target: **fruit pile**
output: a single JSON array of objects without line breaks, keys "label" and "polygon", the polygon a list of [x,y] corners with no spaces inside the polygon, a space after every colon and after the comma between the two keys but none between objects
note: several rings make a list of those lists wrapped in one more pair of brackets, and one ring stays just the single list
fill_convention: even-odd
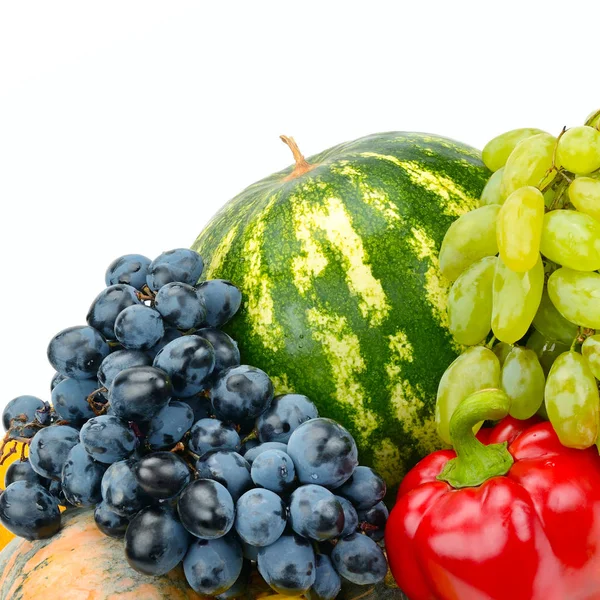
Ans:
[{"label": "fruit pile", "polygon": [[358,465],[357,447],[349,432],[333,420],[319,417],[316,407],[307,397],[292,393],[274,397],[272,381],[261,369],[241,364],[237,343],[220,329],[237,312],[242,300],[239,290],[226,280],[209,280],[197,285],[204,264],[198,253],[181,248],[163,254],[153,261],[139,255],[127,255],[112,262],[106,274],[106,287],[92,303],[85,325],[60,331],[50,342],[47,355],[56,372],[51,384],[52,404],[32,396],[21,396],[8,403],[2,416],[6,433],[0,455],[16,451],[18,442],[28,447],[28,457],[9,466],[0,500],[0,522],[13,533],[30,540],[52,537],[61,527],[60,506],[95,507],[94,516],[98,528],[109,537],[124,538],[124,553],[132,568],[147,575],[162,576],[182,562],[186,580],[197,593],[232,599],[244,593],[255,567],[275,592],[322,600],[334,599],[340,591],[342,578],[359,585],[379,583],[388,571],[381,545],[388,513],[383,501],[387,485],[372,469]]},{"label": "fruit pile", "polygon": [[436,422],[439,435],[450,444],[449,421],[459,403],[472,393],[487,388],[502,388],[511,399],[510,415],[523,420],[537,413],[550,420],[563,445],[574,448],[587,448],[598,442],[600,403],[597,380],[600,376],[600,311],[600,195],[600,111],[590,116],[585,125],[563,130],[558,137],[536,129],[516,129],[492,139],[483,150],[483,161],[493,173],[481,195],[480,207],[459,218],[449,228],[440,250],[440,269],[453,283],[448,300],[449,328],[458,343],[470,347],[449,366],[439,385],[436,409]]}]

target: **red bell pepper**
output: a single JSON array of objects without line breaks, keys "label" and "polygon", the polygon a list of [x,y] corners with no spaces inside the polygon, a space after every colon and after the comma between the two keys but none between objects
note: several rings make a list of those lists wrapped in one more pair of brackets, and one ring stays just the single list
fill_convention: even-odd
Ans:
[{"label": "red bell pepper", "polygon": [[[600,600],[600,458],[596,447],[580,450],[563,447],[549,422],[521,421],[508,417],[509,399],[500,390],[485,390],[470,397],[460,404],[451,420],[450,433],[456,452],[448,450],[433,453],[420,462],[404,479],[386,527],[386,545],[391,570],[399,586],[411,600]],[[472,432],[473,426],[485,419],[502,420],[497,426],[481,431],[476,438]]]}]

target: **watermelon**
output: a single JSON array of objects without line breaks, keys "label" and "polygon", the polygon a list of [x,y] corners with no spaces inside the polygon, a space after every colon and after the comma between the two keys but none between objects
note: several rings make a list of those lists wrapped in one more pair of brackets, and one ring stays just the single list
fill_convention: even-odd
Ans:
[{"label": "watermelon", "polygon": [[225,329],[239,342],[243,362],[260,367],[272,377],[277,393],[294,392],[305,394],[317,404],[321,414],[344,424],[356,438],[361,463],[374,467],[393,488],[412,465],[442,444],[434,429],[434,411],[437,386],[443,372],[460,351],[449,332],[446,308],[449,283],[440,273],[438,254],[445,231],[457,217],[478,206],[478,198],[490,174],[476,149],[446,138],[418,133],[389,132],[369,136],[331,148],[305,160],[292,139],[285,138],[296,158],[296,165],[251,185],[219,210],[192,246],[205,260],[203,279],[226,278],[242,289],[244,300],[240,311]]}]

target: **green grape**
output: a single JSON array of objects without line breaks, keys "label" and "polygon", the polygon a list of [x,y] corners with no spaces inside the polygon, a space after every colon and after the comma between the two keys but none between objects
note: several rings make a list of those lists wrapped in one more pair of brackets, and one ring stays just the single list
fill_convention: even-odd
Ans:
[{"label": "green grape", "polygon": [[600,222],[588,215],[572,210],[556,210],[545,214],[543,221],[540,248],[541,253],[549,259],[565,267],[581,271],[594,271],[600,268]]},{"label": "green grape", "polygon": [[589,114],[586,120],[585,125],[593,127],[599,130],[600,126],[600,110],[596,110]]},{"label": "green grape", "polygon": [[526,343],[526,347],[532,349],[537,355],[545,375],[547,376],[556,358],[561,354],[569,350],[570,344],[568,345],[561,342],[547,339],[543,334],[535,329],[528,338]]},{"label": "green grape", "polygon": [[545,402],[543,402],[540,406],[536,412],[536,415],[546,421],[549,421],[549,417],[546,409]]},{"label": "green grape", "polygon": [[496,172],[504,166],[513,150],[519,142],[537,134],[544,133],[542,130],[531,128],[520,128],[503,133],[489,141],[485,146],[482,152],[482,159],[485,165],[492,171]]},{"label": "green grape", "polygon": [[545,274],[547,277],[560,268],[561,268],[561,266],[547,259],[543,261],[544,263],[544,270]]},{"label": "green grape", "polygon": [[499,342],[493,346],[492,350],[497,357],[500,363],[501,367],[503,366],[506,358],[513,348],[513,345],[503,342]]},{"label": "green grape", "polygon": [[554,150],[557,138],[546,133],[540,133],[522,141],[516,146],[506,162],[502,182],[502,197],[506,198],[512,193],[523,186],[544,187],[552,181],[556,175],[556,171],[552,170]]},{"label": "green grape", "polygon": [[524,273],[516,273],[508,268],[499,257],[496,265],[493,286],[492,330],[497,339],[506,343],[513,344],[523,337],[529,328],[538,309],[540,303],[544,285],[544,269],[540,256],[533,269]]},{"label": "green grape", "polygon": [[535,351],[526,348],[514,346],[506,358],[501,373],[501,387],[511,399],[510,415],[517,419],[524,420],[533,416],[542,404],[544,399],[545,376]]},{"label": "green grape", "polygon": [[570,185],[568,189],[569,198],[571,202],[577,210],[594,218],[595,220],[600,221],[600,180],[595,178],[582,176],[583,177],[576,177]]},{"label": "green grape", "polygon": [[[500,382],[500,364],[495,354],[485,346],[472,346],[451,363],[441,378],[438,388],[435,415],[437,431],[442,440],[450,445],[449,424],[456,407],[467,397],[480,390],[490,388],[499,388]],[[476,428],[480,428],[480,423]]]},{"label": "green grape", "polygon": [[475,262],[487,256],[495,256],[498,251],[495,232],[497,214],[500,209],[500,205],[489,205],[478,208],[463,215],[453,222],[446,233],[442,243],[439,256],[440,268],[443,275],[451,281],[455,281],[464,270]]},{"label": "green grape", "polygon": [[538,310],[533,320],[533,325],[536,330],[543,334],[546,339],[550,340],[559,341],[569,346],[578,335],[578,327],[564,318],[554,305],[551,300],[546,289],[544,289]]},{"label": "green grape", "polygon": [[582,354],[586,359],[590,368],[596,379],[600,380],[600,334],[596,334],[586,338],[582,345],[581,350]]},{"label": "green grape", "polygon": [[501,185],[504,169],[503,167],[491,175],[483,190],[480,199],[480,206],[483,206],[493,204],[502,204],[503,200],[501,197]]},{"label": "green grape", "polygon": [[507,267],[516,272],[523,272],[531,270],[538,261],[542,226],[544,222],[544,198],[542,194],[536,187],[526,186],[515,191],[508,197],[498,213],[496,228],[497,240],[500,256]]},{"label": "green grape", "polygon": [[572,270],[564,267],[554,272],[548,279],[547,286],[549,297],[556,308],[567,320],[579,326],[595,329],[600,329],[600,274],[593,272],[584,272]]},{"label": "green grape", "polygon": [[492,285],[497,258],[493,256],[483,258],[470,266],[463,272],[453,284],[448,297],[448,307],[449,329],[458,343],[470,346],[480,342],[489,334],[491,327],[492,299]]},{"label": "green grape", "polygon": [[549,210],[553,205],[556,199],[557,194],[557,190],[555,188],[551,187],[550,187],[543,193],[545,206]]},{"label": "green grape", "polygon": [[566,170],[579,175],[585,175],[593,172],[600,168],[600,131],[591,126],[579,126],[568,129],[559,139],[556,153],[556,157],[558,165]]},{"label": "green grape", "polygon": [[585,358],[578,353],[571,350],[560,355],[555,361],[548,376],[545,388],[545,403],[549,419],[562,444],[568,447],[583,449],[594,445],[597,439],[600,402],[600,398],[595,378]]}]

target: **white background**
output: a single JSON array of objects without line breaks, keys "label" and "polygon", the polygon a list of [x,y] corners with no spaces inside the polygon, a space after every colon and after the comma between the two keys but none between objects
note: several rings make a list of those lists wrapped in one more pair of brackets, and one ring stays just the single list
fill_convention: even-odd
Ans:
[{"label": "white background", "polygon": [[507,129],[533,125],[558,134],[562,126],[580,124],[600,103],[597,2],[423,2],[252,1],[236,2],[102,0],[0,2],[0,405],[25,392],[49,399],[49,384],[53,371],[45,359],[49,338],[68,325],[84,324],[89,303],[103,287],[105,266],[122,253],[139,252],[152,258],[164,250],[190,245],[214,211],[247,185],[291,163],[291,155],[277,137],[282,133],[294,136],[307,156],[349,139],[379,131],[412,130],[444,134],[481,148],[488,139]]}]

